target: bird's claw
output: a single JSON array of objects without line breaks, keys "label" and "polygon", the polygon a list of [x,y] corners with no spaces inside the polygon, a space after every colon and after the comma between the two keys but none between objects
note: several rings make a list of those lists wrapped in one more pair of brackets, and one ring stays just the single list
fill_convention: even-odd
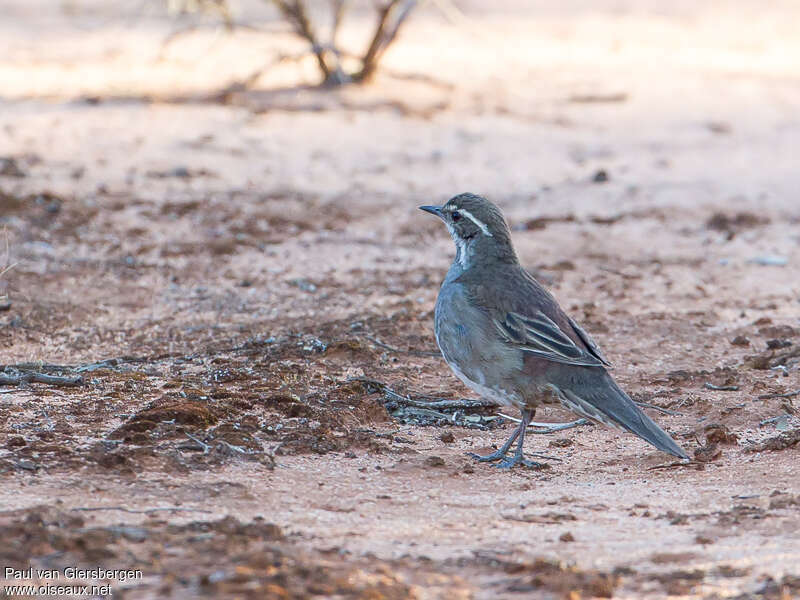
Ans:
[{"label": "bird's claw", "polygon": [[526,459],[520,454],[516,454],[509,456],[506,454],[502,454],[498,451],[487,455],[480,455],[476,453],[467,453],[468,456],[475,459],[480,462],[490,462],[499,461],[494,467],[501,469],[509,469],[517,465],[520,465],[528,468],[537,469],[541,469],[550,467],[546,463],[542,463]]}]

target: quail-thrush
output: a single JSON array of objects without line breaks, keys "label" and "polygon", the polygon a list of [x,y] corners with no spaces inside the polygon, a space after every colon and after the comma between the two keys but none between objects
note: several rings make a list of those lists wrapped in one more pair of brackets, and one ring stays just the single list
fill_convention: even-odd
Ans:
[{"label": "quail-thrush", "polygon": [[[660,450],[680,458],[688,458],[685,452],[621,390],[606,369],[609,364],[589,335],[567,316],[550,294],[521,267],[513,247],[508,226],[499,208],[483,197],[467,193],[456,196],[442,206],[423,206],[419,208],[443,219],[456,245],[457,253],[440,289],[435,309],[435,333],[438,346],[453,372],[472,390],[500,405],[513,405],[522,411],[520,426],[498,451],[485,456],[474,456],[482,461],[499,461],[498,467],[509,468],[517,464],[533,464],[523,458],[523,443],[526,429],[540,403],[556,402],[590,420],[626,430],[642,438]],[[511,457],[506,455],[517,438],[517,449]]]}]

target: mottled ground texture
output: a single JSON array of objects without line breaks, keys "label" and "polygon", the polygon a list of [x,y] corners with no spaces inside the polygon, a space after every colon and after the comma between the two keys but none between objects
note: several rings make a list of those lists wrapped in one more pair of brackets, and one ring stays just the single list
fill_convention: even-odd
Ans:
[{"label": "mottled ground texture", "polygon": [[[800,596],[800,196],[799,4],[792,2],[597,2],[462,1],[446,17],[434,2],[419,10],[385,59],[386,68],[369,88],[315,91],[313,60],[279,62],[247,86],[236,85],[278,56],[304,50],[261,3],[242,3],[237,18],[258,26],[227,33],[208,20],[171,20],[157,2],[9,0],[0,27],[0,289],[0,359],[7,375],[36,373],[82,379],[73,387],[30,381],[0,388],[0,567],[141,569],[142,578],[113,583],[115,598],[313,598],[404,599],[627,598],[788,599]],[[521,259],[601,345],[631,396],[670,412],[647,409],[696,460],[684,466],[628,435],[594,426],[529,437],[528,448],[551,456],[547,469],[501,472],[464,456],[498,447],[514,426],[491,407],[460,409],[425,402],[470,397],[437,354],[431,326],[435,297],[454,250],[442,224],[415,209],[466,190],[486,194],[506,211]],[[343,32],[344,45],[359,45],[371,13],[358,9]],[[193,22],[200,27],[163,45],[170,32]],[[566,421],[566,412],[548,408],[537,420]]]}]

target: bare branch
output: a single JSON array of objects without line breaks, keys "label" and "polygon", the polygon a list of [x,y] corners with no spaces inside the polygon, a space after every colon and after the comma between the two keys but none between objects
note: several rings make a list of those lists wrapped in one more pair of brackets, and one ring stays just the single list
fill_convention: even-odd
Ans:
[{"label": "bare branch", "polygon": [[389,0],[379,11],[379,18],[375,32],[368,48],[362,60],[362,70],[353,78],[358,81],[367,81],[373,76],[382,55],[395,38],[400,28],[416,4],[417,0]]},{"label": "bare branch", "polygon": [[319,67],[322,72],[326,82],[330,80],[331,76],[331,70],[328,65],[325,58],[325,49],[319,41],[312,27],[305,4],[300,0],[272,0],[284,16],[293,26],[297,34],[307,40],[311,45]]}]

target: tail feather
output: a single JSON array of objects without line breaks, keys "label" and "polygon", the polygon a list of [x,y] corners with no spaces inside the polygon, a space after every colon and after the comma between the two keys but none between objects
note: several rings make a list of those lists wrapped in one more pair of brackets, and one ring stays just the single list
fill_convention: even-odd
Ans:
[{"label": "tail feather", "polygon": [[574,380],[570,386],[559,387],[561,401],[569,409],[588,418],[608,425],[626,430],[643,439],[658,449],[674,456],[685,459],[689,457],[668,434],[664,431],[648,416],[621,390],[608,373],[591,370],[601,377],[592,377],[590,381],[577,383]]}]

